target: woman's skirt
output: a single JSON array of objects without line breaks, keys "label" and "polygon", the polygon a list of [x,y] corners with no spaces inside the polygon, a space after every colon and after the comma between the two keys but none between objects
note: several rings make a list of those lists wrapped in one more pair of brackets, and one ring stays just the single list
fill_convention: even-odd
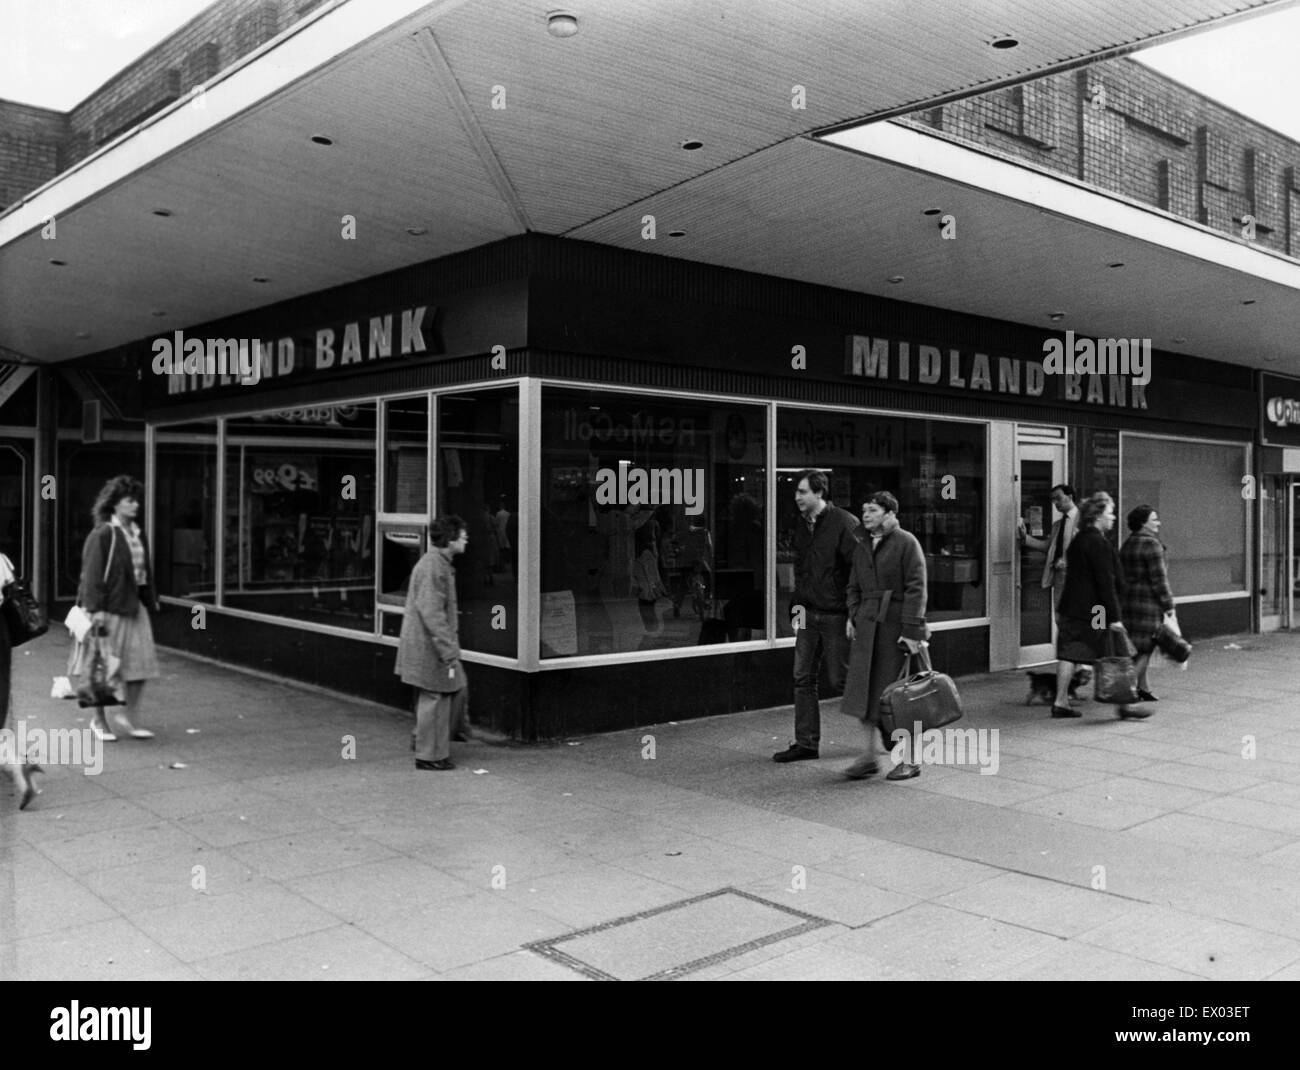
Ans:
[{"label": "woman's skirt", "polygon": [[[101,642],[105,653],[121,659],[120,677],[125,682],[141,681],[160,677],[151,623],[146,609],[142,603],[134,617],[107,613],[106,618],[107,635]],[[89,664],[90,643],[88,639],[75,648],[68,670],[69,676],[80,676]]]},{"label": "woman's skirt", "polygon": [[1093,665],[1099,657],[1104,656],[1105,630],[1093,628],[1091,620],[1061,616],[1058,620],[1057,655],[1059,660],[1079,664]]}]

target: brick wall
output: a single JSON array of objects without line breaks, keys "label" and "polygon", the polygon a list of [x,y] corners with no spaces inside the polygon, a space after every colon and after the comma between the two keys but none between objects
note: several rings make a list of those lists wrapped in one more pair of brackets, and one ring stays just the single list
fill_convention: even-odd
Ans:
[{"label": "brick wall", "polygon": [[7,206],[54,177],[60,170],[59,153],[68,131],[67,116],[59,112],[0,100],[0,207]]},{"label": "brick wall", "polygon": [[0,100],[0,210],[174,101],[186,95],[320,5],[323,0],[218,0],[65,114]]},{"label": "brick wall", "polygon": [[1300,259],[1300,144],[1209,100],[1126,57],[912,114],[900,121],[1070,176],[1241,238],[1249,217],[1254,220],[1254,242]]}]

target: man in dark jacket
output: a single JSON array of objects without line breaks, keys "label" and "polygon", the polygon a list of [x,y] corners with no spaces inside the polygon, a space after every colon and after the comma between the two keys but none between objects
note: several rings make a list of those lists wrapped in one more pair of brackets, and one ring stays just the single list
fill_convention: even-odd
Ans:
[{"label": "man in dark jacket", "polygon": [[826,656],[829,679],[836,694],[842,691],[847,673],[848,651],[846,589],[859,536],[859,523],[850,513],[828,502],[829,482],[825,473],[808,469],[800,474],[794,496],[801,517],[793,536],[795,555],[795,586],[791,603],[792,623],[796,638],[794,672],[795,742],[786,750],[773,754],[773,761],[788,762],[819,758],[820,722],[818,683],[822,658]]}]

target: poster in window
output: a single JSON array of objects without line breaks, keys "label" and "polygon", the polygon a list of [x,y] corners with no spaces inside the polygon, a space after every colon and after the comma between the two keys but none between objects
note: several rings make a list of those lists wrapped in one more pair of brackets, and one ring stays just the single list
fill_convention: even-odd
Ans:
[{"label": "poster in window", "polygon": [[542,592],[541,621],[542,656],[554,656],[573,655],[578,653],[576,604],[572,590]]}]

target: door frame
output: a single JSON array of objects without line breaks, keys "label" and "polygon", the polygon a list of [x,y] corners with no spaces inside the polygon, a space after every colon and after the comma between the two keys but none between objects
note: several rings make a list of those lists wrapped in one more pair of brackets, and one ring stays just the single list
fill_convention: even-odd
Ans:
[{"label": "door frame", "polygon": [[[1065,427],[1018,426],[1016,435],[1014,468],[1015,506],[1019,515],[1021,466],[1023,460],[1049,461],[1052,466],[1052,485],[1068,482],[1068,440]],[[1013,576],[1013,625],[1017,655],[1017,667],[1025,668],[1057,661],[1055,648],[1057,632],[1054,612],[1051,621],[1051,642],[1026,646],[1020,644],[1021,622],[1022,555],[1024,551],[1017,539],[1014,551]],[[1055,522],[1054,510],[1046,518],[1045,531]]]},{"label": "door frame", "polygon": [[[1294,581],[1292,556],[1293,550],[1292,502],[1294,497],[1291,477],[1284,475],[1266,475],[1261,495],[1259,534],[1260,558],[1259,565],[1260,589],[1260,607],[1259,626],[1261,633],[1274,631],[1289,627],[1292,616],[1292,590]],[[1282,573],[1283,595],[1278,613],[1267,613],[1269,571],[1263,554],[1267,527],[1270,520],[1276,525],[1280,522],[1282,535],[1274,549]],[[1269,493],[1274,494],[1274,508],[1280,516],[1268,517]]]}]

